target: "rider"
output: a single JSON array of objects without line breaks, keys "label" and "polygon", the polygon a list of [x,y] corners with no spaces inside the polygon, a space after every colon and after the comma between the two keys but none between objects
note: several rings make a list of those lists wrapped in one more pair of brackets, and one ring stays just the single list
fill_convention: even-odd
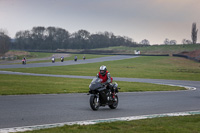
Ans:
[{"label": "rider", "polygon": [[[102,80],[101,83],[107,86],[105,87],[109,90],[111,90],[108,92],[112,92],[112,97],[114,102],[116,100],[115,95],[116,92],[113,88],[113,84],[112,83],[113,79],[110,74],[107,70],[106,66],[102,65],[101,67],[100,65],[100,71],[97,75],[97,77],[101,79]],[[108,99],[111,99],[109,97],[111,96],[109,95],[108,94]]]},{"label": "rider", "polygon": [[25,63],[26,61],[26,59],[24,55],[24,58],[22,59]]},{"label": "rider", "polygon": [[74,58],[74,59],[76,62],[78,58],[77,57],[76,55]]},{"label": "rider", "polygon": [[107,70],[106,66],[102,65],[101,67],[100,65],[100,71],[97,75],[98,78],[102,79],[101,83],[105,85],[107,85],[108,90],[109,89],[112,89],[113,86],[112,83],[113,78],[111,77],[109,72]]},{"label": "rider", "polygon": [[61,60],[64,60],[64,56],[61,56]]},{"label": "rider", "polygon": [[84,54],[83,59],[84,61],[86,58]]},{"label": "rider", "polygon": [[52,58],[52,62],[55,62],[55,56],[53,54]]}]

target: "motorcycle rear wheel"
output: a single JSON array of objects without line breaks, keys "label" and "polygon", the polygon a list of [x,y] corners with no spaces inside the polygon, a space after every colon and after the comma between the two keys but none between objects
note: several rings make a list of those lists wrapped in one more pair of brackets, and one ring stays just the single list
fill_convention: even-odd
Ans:
[{"label": "motorcycle rear wheel", "polygon": [[100,103],[101,102],[97,101],[97,96],[91,96],[90,99],[90,105],[93,110],[95,110],[95,111],[99,109]]},{"label": "motorcycle rear wheel", "polygon": [[118,96],[116,94],[115,97],[116,101],[112,101],[114,102],[110,105],[108,106],[112,109],[116,109],[118,105]]}]

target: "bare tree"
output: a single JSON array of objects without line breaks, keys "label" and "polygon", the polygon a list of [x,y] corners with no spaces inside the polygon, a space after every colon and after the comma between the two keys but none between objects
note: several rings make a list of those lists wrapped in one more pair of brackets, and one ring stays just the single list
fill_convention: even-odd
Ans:
[{"label": "bare tree", "polygon": [[164,40],[164,44],[167,45],[176,45],[177,43],[177,41],[175,40],[171,40],[167,38]]},{"label": "bare tree", "polygon": [[150,45],[150,43],[147,39],[143,39],[140,43],[140,44],[145,45]]},{"label": "bare tree", "polygon": [[192,44],[192,41],[191,40],[183,39],[182,42],[184,44]]},{"label": "bare tree", "polygon": [[196,27],[196,23],[193,23],[192,26],[192,31],[191,36],[193,44],[196,44],[197,40],[197,36],[198,30]]},{"label": "bare tree", "polygon": [[170,44],[170,40],[167,38],[164,40],[164,44],[169,45]]},{"label": "bare tree", "polygon": [[177,41],[175,40],[170,40],[169,44],[170,43],[172,45],[176,45]]}]

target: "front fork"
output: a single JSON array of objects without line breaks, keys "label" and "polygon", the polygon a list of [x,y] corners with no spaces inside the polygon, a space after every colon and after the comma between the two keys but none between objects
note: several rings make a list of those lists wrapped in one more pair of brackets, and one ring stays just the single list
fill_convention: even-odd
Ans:
[{"label": "front fork", "polygon": [[97,103],[99,103],[99,94],[96,95],[97,99]]},{"label": "front fork", "polygon": [[92,94],[92,96],[97,98],[97,100],[96,100],[98,104],[99,100],[99,94]]}]

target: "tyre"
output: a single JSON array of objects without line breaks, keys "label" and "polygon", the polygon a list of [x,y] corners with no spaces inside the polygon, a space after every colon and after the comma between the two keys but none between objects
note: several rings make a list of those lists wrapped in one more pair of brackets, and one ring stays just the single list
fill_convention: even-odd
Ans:
[{"label": "tyre", "polygon": [[108,106],[112,109],[116,109],[118,105],[118,97],[119,96],[115,95],[115,101],[112,101],[114,102],[110,105]]},{"label": "tyre", "polygon": [[97,97],[98,96],[91,96],[90,99],[90,105],[92,109],[96,111],[97,110],[99,109],[100,103]]}]

